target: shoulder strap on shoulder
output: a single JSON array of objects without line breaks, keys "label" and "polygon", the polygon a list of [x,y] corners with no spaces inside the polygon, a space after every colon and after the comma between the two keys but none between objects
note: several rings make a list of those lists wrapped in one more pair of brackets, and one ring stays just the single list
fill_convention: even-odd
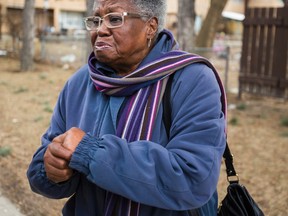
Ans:
[{"label": "shoulder strap on shoulder", "polygon": [[164,124],[168,137],[170,136],[171,120],[171,106],[170,102],[171,92],[171,88],[174,75],[174,73],[170,75],[168,81],[166,85],[166,87],[163,98],[163,118]]}]

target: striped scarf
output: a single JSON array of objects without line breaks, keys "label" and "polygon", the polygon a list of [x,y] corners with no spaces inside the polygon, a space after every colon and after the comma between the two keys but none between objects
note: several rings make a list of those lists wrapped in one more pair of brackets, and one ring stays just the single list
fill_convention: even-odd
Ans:
[{"label": "striped scarf", "polygon": [[[130,74],[120,78],[115,78],[106,76],[95,68],[97,61],[93,53],[90,56],[88,61],[90,76],[97,90],[104,93],[104,94],[116,96],[126,96],[125,104],[120,114],[116,130],[116,135],[127,140],[129,142],[139,140],[151,140],[153,128],[162,97],[164,93],[169,76],[176,71],[186,66],[196,62],[202,62],[206,64],[216,72],[212,65],[206,59],[199,56],[180,51],[177,51],[172,49],[172,51],[165,53],[161,57],[150,63],[141,67]],[[140,204],[118,195],[108,192],[107,193],[105,204],[105,216],[110,216],[114,215],[123,216],[138,216],[139,214]],[[220,79],[216,76],[219,81]]]}]

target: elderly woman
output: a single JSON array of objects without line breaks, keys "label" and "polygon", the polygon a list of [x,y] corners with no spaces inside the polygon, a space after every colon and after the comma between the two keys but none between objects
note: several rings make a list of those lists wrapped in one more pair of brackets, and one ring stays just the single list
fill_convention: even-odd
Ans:
[{"label": "elderly woman", "polygon": [[[33,191],[49,198],[58,199],[70,197],[63,209],[63,215],[106,216],[114,215],[125,216],[131,215],[152,216],[216,215],[218,202],[216,190],[222,156],[225,145],[225,128],[224,105],[219,98],[224,97],[224,92],[219,85],[217,74],[209,62],[200,57],[177,50],[177,45],[171,33],[164,29],[164,19],[166,12],[166,0],[95,0],[94,16],[85,18],[86,27],[91,33],[91,41],[93,49],[87,64],[71,77],[62,90],[53,113],[50,126],[42,138],[42,144],[33,157],[27,173],[30,184]],[[169,112],[167,106],[162,105],[168,80],[171,84],[168,100]],[[170,119],[169,126],[164,123],[165,115]]]}]

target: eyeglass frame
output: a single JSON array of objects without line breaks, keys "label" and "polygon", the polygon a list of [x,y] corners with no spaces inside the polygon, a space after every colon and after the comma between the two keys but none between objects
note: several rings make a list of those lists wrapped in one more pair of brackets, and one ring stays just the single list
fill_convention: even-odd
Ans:
[{"label": "eyeglass frame", "polygon": [[[112,29],[122,27],[124,25],[125,19],[125,18],[123,17],[128,16],[136,18],[149,17],[148,15],[143,15],[135,13],[125,12],[112,12],[107,14],[102,17],[98,16],[93,16],[85,17],[84,19],[85,27],[87,31],[97,31],[103,22],[107,28]],[[112,14],[121,14],[121,16],[123,20],[121,25],[117,26],[107,26],[107,25],[104,18]],[[96,29],[88,28],[87,23],[90,19],[93,19],[90,21],[93,21],[94,18],[99,18],[99,22],[100,20],[98,27],[94,28]]]}]

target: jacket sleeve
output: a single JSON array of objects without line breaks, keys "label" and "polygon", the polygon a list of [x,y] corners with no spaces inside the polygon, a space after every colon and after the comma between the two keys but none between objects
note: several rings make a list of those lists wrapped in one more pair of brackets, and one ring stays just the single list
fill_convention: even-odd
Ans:
[{"label": "jacket sleeve", "polygon": [[27,175],[32,191],[33,191],[47,197],[56,199],[65,198],[71,196],[76,190],[78,184],[79,178],[79,173],[75,173],[73,177],[68,181],[57,184],[49,180],[46,175],[43,158],[48,145],[53,139],[55,137],[65,132],[66,131],[65,126],[65,122],[63,117],[65,114],[65,104],[64,102],[65,86],[63,90],[60,94],[52,116],[50,126],[44,135],[42,136],[41,141],[42,145],[35,153],[29,166],[27,171]]},{"label": "jacket sleeve", "polygon": [[[224,131],[225,121],[221,108],[220,98],[221,94],[218,84],[211,69],[202,64],[194,64],[175,74],[172,85],[170,102],[172,111],[171,116],[172,121],[170,132],[170,138],[168,143],[159,143],[147,141],[137,141],[129,143],[124,139],[108,134],[98,138],[88,133],[80,143],[73,155],[69,166],[87,176],[88,180],[107,190],[121,195],[137,202],[160,208],[175,210],[186,210],[200,207],[208,201],[216,190],[220,169],[222,156],[225,146],[225,140],[226,136]],[[154,140],[163,140],[155,138],[166,136],[165,128],[162,119],[163,110],[159,110],[156,129],[153,133]]]}]

